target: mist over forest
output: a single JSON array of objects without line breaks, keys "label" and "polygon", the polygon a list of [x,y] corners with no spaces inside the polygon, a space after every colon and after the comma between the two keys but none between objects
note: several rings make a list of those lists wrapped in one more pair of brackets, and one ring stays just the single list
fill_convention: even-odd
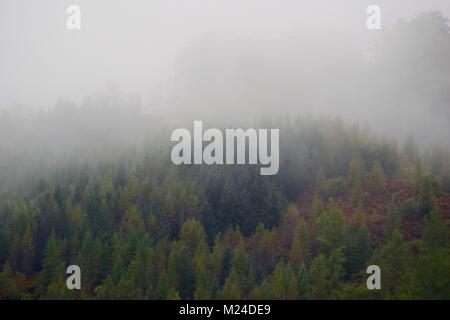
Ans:
[{"label": "mist over forest", "polygon": [[[31,3],[19,0],[0,3],[0,260],[0,299],[446,299],[450,298],[450,6],[447,1],[379,0],[383,21],[381,30],[366,30],[366,1],[349,0],[345,7],[331,1],[259,0],[214,2],[203,0],[181,2],[164,0],[115,2],[78,0],[83,13],[82,30],[65,31],[67,1]],[[204,128],[275,128],[280,130],[279,174],[261,177],[256,166],[174,165],[171,160],[171,133],[178,128],[192,129],[194,120],[203,121]],[[383,268],[383,290],[367,290],[365,268],[373,263]],[[76,263],[83,271],[83,289],[67,291],[65,267]]]},{"label": "mist over forest", "polygon": [[169,144],[170,129],[180,126],[191,126],[192,120],[204,120],[209,126],[232,127],[251,127],[265,119],[282,119],[286,117],[309,116],[338,118],[350,124],[357,124],[379,135],[394,139],[401,145],[411,136],[423,151],[439,147],[448,150],[450,131],[450,115],[448,106],[450,99],[450,36],[448,18],[442,13],[435,11],[396,21],[393,25],[371,36],[367,46],[358,46],[354,38],[343,30],[332,26],[298,27],[281,34],[256,34],[246,35],[218,33],[208,33],[194,37],[175,57],[173,77],[153,90],[146,100],[138,93],[128,93],[113,82],[107,83],[79,102],[60,98],[53,106],[43,109],[16,105],[4,107],[0,114],[0,164],[4,172],[28,172],[31,167],[35,169],[80,161],[107,160],[127,153]]}]

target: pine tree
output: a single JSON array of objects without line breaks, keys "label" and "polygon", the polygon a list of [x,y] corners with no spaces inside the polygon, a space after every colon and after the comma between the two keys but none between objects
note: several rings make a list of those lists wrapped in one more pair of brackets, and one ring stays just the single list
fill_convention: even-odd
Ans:
[{"label": "pine tree", "polygon": [[443,220],[441,215],[438,210],[433,210],[428,216],[424,218],[424,222],[423,235],[424,245],[432,251],[442,247],[449,247],[449,233],[447,224]]},{"label": "pine tree", "polygon": [[167,269],[168,276],[169,286],[175,288],[179,294],[182,299],[191,299],[195,291],[195,277],[194,268],[192,263],[192,259],[185,245],[181,243],[177,243],[172,250],[169,257],[168,264],[168,271]]},{"label": "pine tree", "polygon": [[[61,281],[61,275],[65,277],[65,272],[64,265],[61,259],[61,252],[56,235],[53,230],[48,239],[46,247],[44,253],[41,276],[40,275],[39,293],[42,297],[46,296],[49,286],[53,283],[58,283],[58,280]],[[63,285],[65,282],[63,279]]]},{"label": "pine tree", "polygon": [[139,229],[139,228],[143,223],[143,221],[141,213],[139,209],[135,206],[132,206],[126,211],[124,219],[126,220],[120,225],[124,233],[137,233]]},{"label": "pine tree", "polygon": [[354,206],[359,206],[363,204],[364,197],[363,192],[364,178],[365,172],[364,164],[359,156],[354,155],[349,165],[348,176],[348,183],[351,187],[351,199]]},{"label": "pine tree", "polygon": [[430,176],[426,176],[422,179],[421,190],[420,188],[419,199],[419,206],[420,212],[423,216],[424,215],[428,214],[434,207],[434,198],[432,184],[431,178]]},{"label": "pine tree", "polygon": [[291,246],[294,236],[300,217],[298,209],[294,204],[290,204],[287,211],[281,218],[278,226],[279,236],[280,245],[287,248]]},{"label": "pine tree", "polygon": [[293,271],[290,265],[283,262],[279,262],[276,267],[274,272],[271,278],[272,295],[273,299],[284,300],[294,300],[298,298],[298,291],[297,280]]},{"label": "pine tree", "polygon": [[396,231],[400,231],[401,221],[400,216],[398,212],[398,210],[395,204],[391,203],[388,207],[387,216],[386,215],[385,234],[387,239],[391,238],[394,232]]},{"label": "pine tree", "polygon": [[121,253],[117,251],[114,255],[114,260],[112,268],[111,277],[111,278],[114,283],[118,283],[123,276],[125,272],[125,266]]},{"label": "pine tree", "polygon": [[316,198],[315,197],[311,208],[312,215],[315,220],[324,210],[324,206],[323,203],[320,199]]},{"label": "pine tree", "polygon": [[94,288],[95,284],[97,284],[103,271],[102,267],[103,255],[102,244],[99,238],[95,239],[94,240],[89,230],[85,235],[83,239],[78,259],[81,270],[83,270],[83,284],[82,289],[84,293],[90,293]]},{"label": "pine tree", "polygon": [[254,276],[255,276],[252,272],[250,264],[250,259],[248,254],[245,248],[243,240],[241,240],[235,250],[233,256],[231,264],[231,268],[234,269],[237,275],[239,283],[243,293],[247,293],[249,289],[253,286],[255,281]]},{"label": "pine tree", "polygon": [[320,252],[329,253],[335,248],[340,247],[343,243],[344,239],[343,234],[343,217],[342,212],[332,201],[329,206],[331,208],[326,212],[321,214],[316,218],[315,223],[316,231],[317,229],[316,242]]},{"label": "pine tree", "polygon": [[402,235],[399,231],[395,230],[392,235],[389,241],[374,254],[371,264],[378,265],[382,271],[382,294],[384,298],[391,299],[407,298],[412,284],[407,280],[410,275],[409,267],[412,265],[412,258],[411,253]]},{"label": "pine tree", "polygon": [[50,300],[72,300],[76,299],[79,292],[76,290],[68,290],[66,286],[66,278],[64,273],[62,273],[57,275],[55,279],[48,285],[46,294],[45,294],[44,298]]},{"label": "pine tree", "polygon": [[415,296],[425,299],[447,299],[450,294],[450,246],[448,226],[443,220],[441,216],[437,210],[433,210],[425,219],[424,225],[422,245],[420,249],[420,253],[417,263],[417,267],[415,273],[416,284],[413,288]]},{"label": "pine tree", "polygon": [[133,279],[125,275],[120,280],[115,290],[115,299],[122,300],[128,300],[137,299],[137,293],[133,283]]},{"label": "pine tree", "polygon": [[158,222],[156,217],[152,212],[148,218],[147,224],[147,228],[150,236],[154,241],[158,239],[160,236],[160,231]]},{"label": "pine tree", "polygon": [[108,276],[105,280],[97,289],[96,293],[95,298],[101,300],[111,300],[116,299],[116,295],[114,283],[111,276]]},{"label": "pine tree", "polygon": [[369,229],[364,221],[358,221],[348,228],[346,243],[344,251],[345,255],[345,275],[348,280],[360,273],[364,266],[368,260],[371,254],[371,249]]},{"label": "pine tree", "polygon": [[297,228],[291,248],[289,254],[289,259],[290,263],[295,269],[299,269],[300,265],[304,263],[309,264],[311,256],[310,242],[304,218],[301,218],[299,224],[298,222]]},{"label": "pine tree", "polygon": [[20,269],[24,274],[28,276],[32,275],[34,267],[35,267],[34,258],[35,254],[34,247],[34,241],[30,225],[29,224],[22,239],[21,247],[22,255],[23,255],[21,268]]},{"label": "pine tree", "polygon": [[210,256],[210,266],[209,270],[210,280],[210,286],[212,291],[215,293],[224,282],[225,273],[224,258],[224,246],[220,234],[216,237],[213,249]]},{"label": "pine tree", "polygon": [[241,300],[243,297],[242,290],[240,285],[238,273],[235,267],[233,267],[230,271],[228,276],[223,287],[220,291],[218,295],[218,298],[224,300]]},{"label": "pine tree", "polygon": [[312,261],[310,272],[311,274],[311,282],[312,284],[310,293],[308,298],[315,299],[328,299],[332,298],[334,293],[340,289],[341,284],[341,279],[343,275],[343,263],[346,261],[341,248],[332,251],[330,255],[320,254]]},{"label": "pine tree", "polygon": [[195,283],[196,281],[194,297],[196,299],[209,299],[212,294],[212,289],[211,287],[216,285],[216,280],[212,277],[208,276],[207,268],[209,267],[209,254],[210,256],[209,248],[205,241],[198,244],[193,260],[194,269],[195,275]]},{"label": "pine tree", "polygon": [[302,264],[299,269],[297,279],[298,279],[299,297],[301,299],[306,299],[309,295],[310,297],[311,287],[311,278],[308,270],[305,265],[306,264]]},{"label": "pine tree", "polygon": [[158,299],[167,299],[167,298],[169,294],[170,286],[170,282],[167,273],[163,270],[159,275],[156,288],[155,291],[157,300]]},{"label": "pine tree", "polygon": [[419,160],[417,163],[416,162],[414,181],[414,187],[417,195],[418,194],[419,194],[421,190],[423,175],[422,171],[422,167],[420,159]]},{"label": "pine tree", "polygon": [[154,251],[150,244],[147,244],[145,250],[144,273],[144,290],[146,294],[146,296],[152,298],[155,292],[154,291],[156,285],[155,284],[155,280]]},{"label": "pine tree", "polygon": [[386,183],[383,169],[381,166],[379,161],[375,161],[369,172],[366,181],[367,179],[367,186],[369,191],[373,194],[378,193],[382,193],[386,192]]},{"label": "pine tree", "polygon": [[126,278],[130,280],[132,284],[138,298],[142,299],[145,292],[145,271],[144,258],[143,254],[142,249],[138,247],[135,254],[131,260],[126,273]]},{"label": "pine tree", "polygon": [[257,278],[260,279],[264,277],[268,274],[273,271],[276,263],[277,257],[280,253],[279,252],[279,247],[276,246],[277,240],[279,239],[278,235],[275,230],[268,230],[260,223],[256,228],[255,232],[251,238],[249,249],[253,258],[253,263],[255,270]]},{"label": "pine tree", "polygon": [[203,228],[202,224],[194,218],[187,221],[182,225],[180,233],[180,241],[184,243],[190,254],[193,257],[199,245],[200,246],[204,246],[206,243],[206,235]]}]

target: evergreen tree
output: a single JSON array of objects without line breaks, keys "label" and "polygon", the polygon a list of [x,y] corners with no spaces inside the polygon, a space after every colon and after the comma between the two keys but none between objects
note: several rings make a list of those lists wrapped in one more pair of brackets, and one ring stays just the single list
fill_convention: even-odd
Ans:
[{"label": "evergreen tree", "polygon": [[366,177],[368,190],[373,194],[378,193],[382,193],[386,192],[386,183],[383,169],[381,166],[379,161],[375,161],[368,174],[367,179]]},{"label": "evergreen tree", "polygon": [[289,260],[291,265],[297,270],[300,266],[300,265],[304,263],[309,264],[311,257],[310,241],[306,226],[306,222],[305,222],[304,218],[301,218],[297,228],[291,248],[289,254]]},{"label": "evergreen tree", "polygon": [[423,235],[424,245],[432,251],[443,247],[448,247],[449,243],[449,233],[448,226],[443,220],[441,215],[438,210],[433,210],[428,216],[424,218],[424,222]]},{"label": "evergreen tree", "polygon": [[354,155],[350,163],[348,171],[348,183],[351,188],[351,200],[354,206],[359,206],[363,204],[364,196],[363,192],[364,178],[365,172],[364,164],[359,156]]},{"label": "evergreen tree", "polygon": [[298,291],[297,280],[293,271],[290,265],[283,262],[279,262],[276,267],[271,279],[272,295],[273,299],[284,300],[294,300],[298,298]]},{"label": "evergreen tree", "polygon": [[401,221],[401,219],[396,206],[393,202],[388,206],[387,217],[386,215],[385,234],[387,239],[391,238],[394,232],[396,231],[400,231]]},{"label": "evergreen tree", "polygon": [[203,246],[206,245],[206,236],[202,224],[194,218],[185,222],[182,227],[180,233],[180,241],[185,244],[191,256],[193,256],[199,246]]},{"label": "evergreen tree", "polygon": [[235,250],[233,256],[231,264],[231,269],[235,269],[240,286],[243,293],[248,293],[248,290],[254,285],[255,279],[255,275],[251,269],[249,256],[245,248],[243,240],[241,240]]},{"label": "evergreen tree", "polygon": [[419,195],[419,208],[422,215],[425,215],[429,213],[434,207],[434,198],[431,177],[427,175],[423,178]]},{"label": "evergreen tree", "polygon": [[317,231],[316,241],[320,252],[329,253],[336,248],[340,247],[343,243],[344,239],[343,234],[343,220],[342,211],[338,208],[334,202],[331,202],[329,206],[330,208],[328,211],[321,214],[315,219],[315,224]]},{"label": "evergreen tree", "polygon": [[423,242],[420,249],[421,251],[417,263],[417,267],[414,279],[416,278],[415,295],[423,299],[447,299],[450,294],[450,244],[448,227],[437,210],[433,210],[425,219],[423,234]]},{"label": "evergreen tree", "polygon": [[95,239],[94,240],[89,230],[85,235],[83,239],[78,259],[80,268],[83,270],[83,284],[82,289],[84,293],[88,294],[93,290],[95,285],[99,282],[101,274],[103,270],[102,267],[103,255],[102,244],[99,238]]},{"label": "evergreen tree", "polygon": [[61,259],[61,250],[58,244],[55,232],[53,230],[48,239],[44,254],[43,262],[42,266],[42,270],[40,278],[39,292],[42,297],[47,297],[47,291],[49,287],[53,284],[59,287],[58,282],[63,281],[63,285],[65,285],[65,282],[62,276],[65,276],[65,270],[64,265]]},{"label": "evergreen tree", "polygon": [[341,248],[332,251],[329,255],[324,254],[320,254],[312,261],[310,273],[311,275],[311,289],[308,298],[315,299],[328,299],[332,298],[334,293],[340,289],[341,283],[341,279],[343,275],[343,265],[345,258]]},{"label": "evergreen tree", "polygon": [[298,279],[299,297],[301,299],[305,299],[310,296],[311,292],[311,278],[308,270],[305,265],[306,264],[302,264],[300,267],[297,278]]},{"label": "evergreen tree", "polygon": [[227,300],[241,300],[243,296],[242,290],[240,285],[238,273],[235,267],[232,267],[227,278],[223,287],[220,291],[218,295],[219,300],[220,299]]},{"label": "evergreen tree", "polygon": [[395,230],[392,235],[389,241],[375,253],[372,259],[372,264],[378,265],[382,271],[382,294],[384,298],[393,299],[406,298],[409,296],[411,288],[410,278],[410,267],[412,263],[412,258],[410,250],[402,235],[399,231]]},{"label": "evergreen tree", "polygon": [[177,243],[172,250],[169,257],[168,262],[168,279],[170,288],[174,288],[178,293],[182,299],[192,299],[195,291],[195,277],[194,268],[192,263],[192,259],[185,245],[181,243]]},{"label": "evergreen tree", "polygon": [[422,165],[420,159],[417,162],[415,168],[414,185],[416,193],[417,194],[419,194],[421,192],[423,177],[422,169]]},{"label": "evergreen tree", "polygon": [[345,262],[344,266],[346,279],[351,279],[363,270],[364,267],[371,255],[371,249],[369,229],[364,221],[357,221],[356,223],[350,226],[348,230],[347,235],[346,243],[344,251],[345,255]]}]

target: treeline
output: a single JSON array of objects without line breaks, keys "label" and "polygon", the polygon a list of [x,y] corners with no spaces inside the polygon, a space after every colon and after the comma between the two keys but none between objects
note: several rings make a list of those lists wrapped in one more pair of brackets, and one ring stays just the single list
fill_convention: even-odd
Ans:
[{"label": "treeline", "polygon": [[[95,167],[71,167],[40,179],[30,179],[29,184],[2,196],[0,207],[0,298],[17,299],[321,299],[357,298],[382,299],[408,298],[450,299],[450,247],[448,221],[442,217],[450,198],[446,192],[445,178],[433,163],[445,163],[445,154],[422,155],[409,140],[401,152],[393,142],[375,137],[357,126],[350,127],[337,120],[298,119],[281,121],[270,127],[281,127],[280,174],[272,177],[260,176],[257,168],[250,166],[172,166],[168,148]],[[382,268],[382,291],[371,291],[366,288],[365,267],[375,263]],[[82,289],[71,291],[66,288],[66,267],[72,264],[80,265],[82,275]],[[404,221],[418,222],[421,227],[419,237],[409,237]],[[392,193],[392,181],[401,181],[403,186]],[[381,223],[373,223],[377,215]]]}]

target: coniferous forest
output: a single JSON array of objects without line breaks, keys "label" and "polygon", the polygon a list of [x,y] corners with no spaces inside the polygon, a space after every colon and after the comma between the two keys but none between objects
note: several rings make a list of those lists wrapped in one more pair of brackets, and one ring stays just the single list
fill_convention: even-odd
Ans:
[{"label": "coniferous forest", "polygon": [[[375,136],[363,129],[330,119],[299,119],[279,121],[282,134],[280,173],[274,176],[261,176],[253,166],[175,166],[167,159],[169,152],[162,149],[126,157],[95,166],[72,166],[23,186],[11,193],[3,192],[0,210],[0,296],[7,299],[415,299],[448,299],[450,295],[450,247],[448,222],[450,218],[450,186],[449,155],[438,150],[421,155],[410,138],[402,148],[389,140]],[[382,270],[382,290],[367,290],[365,268],[371,264],[379,265]],[[72,264],[80,265],[82,272],[82,290],[67,290],[65,268]]]},{"label": "coniferous forest", "polygon": [[[84,1],[83,10],[87,16],[81,30],[65,30],[65,7],[33,4],[27,12],[22,2],[1,0],[0,19],[12,32],[0,27],[0,243],[0,300],[77,299],[155,299],[291,300],[360,299],[450,299],[450,23],[444,12],[428,11],[412,17],[386,5],[382,30],[366,30],[366,8],[358,5],[348,9],[329,0],[329,11],[298,1],[282,5],[269,1],[257,9],[234,4],[191,1],[184,10],[154,1],[130,5]],[[274,175],[260,175],[260,164],[173,164],[171,132],[182,127],[189,131],[195,121],[203,121],[204,128],[279,129],[279,170]],[[67,268],[74,265],[81,269],[81,289],[69,290]],[[381,289],[368,289],[368,266],[380,267]],[[120,82],[102,87],[105,78]],[[87,88],[102,88],[86,97]],[[13,105],[14,98],[25,103]]]}]

